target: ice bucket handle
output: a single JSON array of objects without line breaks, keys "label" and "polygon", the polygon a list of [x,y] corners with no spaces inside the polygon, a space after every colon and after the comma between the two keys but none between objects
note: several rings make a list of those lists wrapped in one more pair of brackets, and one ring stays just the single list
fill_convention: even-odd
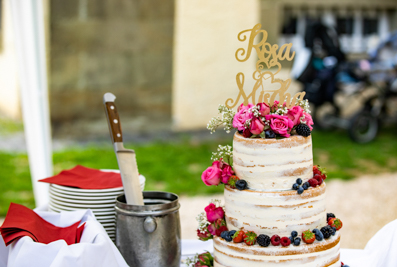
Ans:
[{"label": "ice bucket handle", "polygon": [[150,216],[149,216],[145,218],[143,225],[145,231],[149,233],[150,233],[154,232],[157,228],[157,223],[155,219],[156,218],[154,218]]}]

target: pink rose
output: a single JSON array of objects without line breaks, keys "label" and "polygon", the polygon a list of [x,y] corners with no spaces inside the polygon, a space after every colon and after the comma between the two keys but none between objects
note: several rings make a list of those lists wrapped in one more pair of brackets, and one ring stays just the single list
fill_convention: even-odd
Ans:
[{"label": "pink rose", "polygon": [[208,167],[202,174],[201,178],[205,185],[206,184],[207,186],[214,185],[219,185],[221,177],[221,169],[215,166],[210,166],[212,167]]},{"label": "pink rose", "polygon": [[309,126],[310,130],[314,130],[313,129],[312,125],[314,124],[311,115],[305,112],[303,112],[304,119],[302,121],[306,123]]},{"label": "pink rose", "polygon": [[234,172],[231,166],[225,163],[224,164],[221,175],[221,179],[222,183],[227,184],[230,177],[230,176],[234,175]]},{"label": "pink rose", "polygon": [[279,115],[275,114],[271,114],[273,115],[269,115],[265,116],[266,120],[270,121],[270,127],[275,133],[280,135],[284,137],[288,137],[290,136],[290,132],[294,125],[292,120],[286,116]]},{"label": "pink rose", "polygon": [[216,235],[216,228],[214,224],[210,224],[209,226],[208,224],[207,230],[208,228],[208,232],[212,235]]},{"label": "pink rose", "polygon": [[206,208],[205,206],[206,217],[207,215],[207,220],[212,223],[213,222],[219,219],[223,219],[224,217],[224,211],[222,207],[217,207],[212,203],[210,203]]},{"label": "pink rose", "polygon": [[253,104],[248,104],[248,106],[243,106],[243,103],[239,108],[239,110],[235,115],[233,119],[233,127],[239,129],[237,130],[241,131],[245,129],[245,122],[248,120],[253,118],[253,113],[247,110],[253,107]]},{"label": "pink rose", "polygon": [[257,104],[259,111],[260,115],[263,117],[270,114],[270,108],[268,104],[266,103],[259,103]]},{"label": "pink rose", "polygon": [[289,118],[293,121],[294,125],[295,126],[299,124],[300,124],[300,117],[302,117],[303,111],[303,109],[299,106],[294,106],[293,108],[289,109],[287,114],[288,118]]},{"label": "pink rose", "polygon": [[250,127],[250,132],[253,134],[258,135],[263,132],[265,126],[261,119],[254,117],[251,122]]}]

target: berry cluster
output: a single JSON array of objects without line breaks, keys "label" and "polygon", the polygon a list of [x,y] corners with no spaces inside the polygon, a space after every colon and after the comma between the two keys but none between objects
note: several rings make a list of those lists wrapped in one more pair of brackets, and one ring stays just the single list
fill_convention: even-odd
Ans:
[{"label": "berry cluster", "polygon": [[302,194],[304,190],[307,190],[310,186],[311,185],[307,182],[303,183],[302,179],[300,178],[299,177],[296,181],[296,183],[294,183],[292,189],[297,190],[298,194]]},{"label": "berry cluster", "polygon": [[298,178],[292,187],[293,190],[297,190],[298,194],[302,194],[304,190],[306,190],[310,187],[315,187],[321,185],[322,183],[327,177],[325,169],[320,167],[319,165],[315,165],[314,167],[313,165],[313,178],[309,179],[308,182],[303,183],[302,179]]},{"label": "berry cluster", "polygon": [[267,247],[271,244],[274,246],[280,246],[287,247],[292,244],[295,246],[299,246],[302,241],[307,244],[311,244],[316,240],[321,241],[335,235],[337,230],[341,229],[342,225],[343,225],[340,219],[335,218],[335,215],[331,213],[327,213],[327,220],[328,224],[320,229],[307,230],[302,233],[300,238],[297,231],[292,231],[290,237],[281,237],[278,235],[274,235],[270,238],[268,235],[262,234],[258,235],[251,231],[244,232],[243,230],[239,230],[223,231],[220,236],[228,242],[240,243],[244,242],[250,246],[256,243],[260,246]]},{"label": "berry cluster", "polygon": [[341,263],[341,267],[348,267],[350,266],[346,265],[342,262]]}]

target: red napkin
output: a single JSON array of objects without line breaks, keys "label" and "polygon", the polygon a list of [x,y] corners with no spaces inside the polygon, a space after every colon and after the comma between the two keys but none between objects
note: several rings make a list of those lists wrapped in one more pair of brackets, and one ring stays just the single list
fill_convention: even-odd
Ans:
[{"label": "red napkin", "polygon": [[111,172],[106,172],[77,165],[77,166],[69,170],[65,170],[57,175],[47,178],[38,181],[43,182],[66,186],[75,187],[83,189],[105,189],[122,187],[122,182],[121,177],[119,173]]},{"label": "red napkin", "polygon": [[68,227],[58,227],[44,220],[32,210],[19,204],[11,203],[4,222],[0,229],[0,233],[2,236],[6,245],[8,245],[24,236],[30,236],[34,241],[47,244],[57,240],[65,240],[68,245],[79,243],[85,224],[79,227],[80,221]]}]

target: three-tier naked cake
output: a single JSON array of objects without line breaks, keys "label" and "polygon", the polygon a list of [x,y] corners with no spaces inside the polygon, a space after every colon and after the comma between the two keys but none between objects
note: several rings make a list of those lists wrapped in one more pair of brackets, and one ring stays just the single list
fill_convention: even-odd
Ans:
[{"label": "three-tier naked cake", "polygon": [[[219,146],[218,151],[213,153],[213,164],[202,173],[201,179],[207,186],[224,184],[224,207],[219,200],[213,200],[197,218],[199,225],[197,233],[200,240],[214,239],[214,255],[207,253],[198,256],[194,266],[279,266],[310,267],[341,266],[340,257],[340,231],[343,223],[331,213],[326,213],[326,185],[324,181],[327,177],[325,170],[317,165],[313,165],[313,154],[311,134],[313,122],[310,113],[308,102],[303,98],[305,93],[297,93],[293,98],[287,91],[291,79],[283,80],[274,78],[281,68],[279,60],[292,60],[296,52],[291,52],[291,44],[286,44],[280,47],[267,43],[267,32],[261,29],[261,25],[257,24],[251,29],[243,31],[238,34],[239,41],[248,43],[245,49],[241,48],[236,51],[237,60],[244,63],[255,50],[258,57],[256,69],[252,77],[256,80],[253,90],[248,95],[244,90],[244,73],[238,73],[236,79],[239,93],[236,99],[228,99],[225,104],[219,106],[219,116],[212,119],[206,127],[213,132],[219,126],[223,125],[226,131],[235,130],[232,146]],[[266,90],[266,82],[279,85],[278,90]]]}]

